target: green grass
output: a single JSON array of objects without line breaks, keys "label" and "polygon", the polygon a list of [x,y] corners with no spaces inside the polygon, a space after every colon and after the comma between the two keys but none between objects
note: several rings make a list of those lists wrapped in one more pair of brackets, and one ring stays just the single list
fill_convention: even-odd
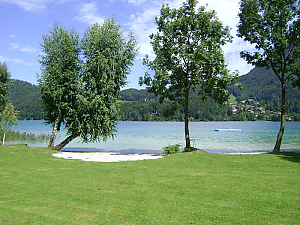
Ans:
[{"label": "green grass", "polygon": [[237,104],[236,97],[231,94],[229,97],[228,102],[229,103],[233,104]]},{"label": "green grass", "polygon": [[211,154],[199,151],[172,155],[156,160],[110,163],[88,162],[55,158],[51,156],[52,151],[45,149],[32,149],[22,145],[14,146],[0,146],[0,224],[244,224],[299,224],[300,218],[300,154],[296,153],[265,154],[259,155],[223,155]]}]

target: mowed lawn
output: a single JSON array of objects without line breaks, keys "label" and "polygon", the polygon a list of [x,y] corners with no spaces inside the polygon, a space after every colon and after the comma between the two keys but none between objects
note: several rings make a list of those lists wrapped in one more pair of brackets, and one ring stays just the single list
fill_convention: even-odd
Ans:
[{"label": "mowed lawn", "polygon": [[78,160],[57,159],[52,156],[53,151],[46,149],[32,149],[22,145],[14,146],[0,146],[0,224],[244,224],[300,224],[300,154],[296,153],[265,154],[257,155],[222,155],[206,153],[201,151],[167,156],[162,159],[113,163],[85,162]]}]

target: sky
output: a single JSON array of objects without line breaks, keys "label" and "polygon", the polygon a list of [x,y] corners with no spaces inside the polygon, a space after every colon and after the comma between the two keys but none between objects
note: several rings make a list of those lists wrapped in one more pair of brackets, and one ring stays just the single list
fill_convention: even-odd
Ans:
[{"label": "sky", "polygon": [[[40,74],[40,65],[38,62],[42,53],[40,45],[42,42],[43,35],[49,34],[49,30],[53,28],[55,22],[59,22],[64,28],[77,30],[82,37],[86,29],[91,25],[96,22],[102,23],[102,21],[113,16],[126,32],[133,31],[138,42],[139,52],[129,75],[127,79],[128,83],[125,88],[141,88],[138,84],[139,77],[144,75],[146,70],[141,63],[141,59],[147,54],[151,56],[153,53],[150,43],[149,35],[156,32],[155,17],[159,16],[161,5],[168,3],[171,8],[179,8],[184,0],[171,0],[167,1],[163,0],[93,0],[89,1],[83,0],[0,0],[0,62],[6,62],[12,79],[16,79],[26,81],[37,85],[37,74]],[[241,75],[245,74],[251,70],[253,66],[247,64],[239,55],[240,51],[245,50],[251,51],[254,47],[235,36],[238,22],[239,0],[199,0],[198,6],[207,5],[207,10],[215,10],[219,19],[227,26],[231,27],[231,33],[234,37],[233,42],[225,45],[223,49],[228,67],[231,71],[238,70]]]}]

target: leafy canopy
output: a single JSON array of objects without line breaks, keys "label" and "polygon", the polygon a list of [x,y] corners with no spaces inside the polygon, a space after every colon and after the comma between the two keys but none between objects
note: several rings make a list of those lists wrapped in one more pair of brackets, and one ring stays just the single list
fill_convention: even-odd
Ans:
[{"label": "leafy canopy", "polygon": [[143,59],[143,64],[149,68],[152,73],[147,72],[144,77],[140,77],[140,85],[144,84],[148,87],[148,91],[158,96],[161,103],[166,99],[169,99],[175,103],[167,110],[173,114],[179,105],[184,106],[185,124],[186,149],[190,149],[190,141],[188,124],[189,116],[189,97],[190,91],[197,91],[200,96],[205,100],[207,96],[211,96],[217,101],[222,103],[227,100],[229,96],[226,90],[228,84],[234,82],[235,78],[229,72],[225,63],[223,52],[221,47],[231,40],[230,30],[228,27],[224,27],[221,21],[219,21],[214,11],[207,11],[203,6],[196,10],[197,1],[193,0],[188,0],[178,9],[171,9],[168,5],[163,5],[160,12],[160,16],[156,18],[155,22],[157,26],[158,32],[150,35],[151,43],[155,56],[152,61],[148,55]]},{"label": "leafy canopy", "polygon": [[150,35],[151,44],[156,57],[151,61],[148,55],[143,59],[143,64],[147,66],[155,74],[147,72],[144,77],[140,77],[140,84],[146,84],[151,92],[160,96],[160,102],[167,98],[181,102],[185,93],[190,90],[197,91],[205,99],[208,95],[213,96],[218,102],[224,102],[228,97],[226,90],[227,84],[234,81],[227,68],[221,46],[231,41],[230,28],[223,26],[222,22],[218,20],[215,11],[209,11],[203,6],[196,10],[197,1],[189,0],[188,2],[184,2],[179,9],[171,9],[168,5],[163,5],[160,17],[156,18],[155,22],[157,26],[158,32]]},{"label": "leafy canopy", "polygon": [[83,72],[80,78],[81,88],[77,96],[77,107],[72,113],[72,118],[67,121],[66,126],[71,133],[80,133],[80,137],[85,141],[96,141],[105,140],[109,136],[113,136],[115,132],[117,112],[117,108],[116,101],[119,97],[120,88],[125,85],[126,76],[129,74],[134,59],[137,53],[136,48],[136,42],[134,36],[130,33],[127,39],[124,38],[124,32],[114,19],[104,21],[103,25],[96,23],[87,29],[82,41],[83,67]]},{"label": "leafy canopy", "polygon": [[9,81],[10,75],[10,71],[9,73],[8,68],[6,62],[0,62],[0,112],[4,110],[7,100],[9,96],[9,92],[8,89],[11,84],[10,79]]},{"label": "leafy canopy", "polygon": [[119,96],[120,88],[126,83],[125,80],[137,52],[136,47],[136,42],[134,36],[130,33],[127,39],[124,36],[124,32],[114,19],[105,20],[103,24],[95,23],[87,29],[82,40],[79,39],[78,33],[73,30],[67,31],[56,25],[49,35],[44,37],[44,42],[42,45],[44,53],[40,62],[42,65],[42,74],[39,80],[42,94],[42,98],[48,118],[49,122],[53,124],[57,121],[64,123],[68,134],[71,135],[54,149],[59,149],[76,137],[80,137],[85,142],[105,140],[110,136],[114,135],[116,124],[116,116],[117,112],[116,101]]},{"label": "leafy canopy", "polygon": [[294,81],[294,85],[299,87],[300,71],[300,67],[296,65],[300,57],[300,9],[299,0],[242,0],[241,3],[239,16],[240,18],[240,22],[238,26],[238,36],[255,45],[256,50],[253,53],[246,51],[241,52],[241,57],[243,58],[249,63],[258,67],[264,67],[268,69],[272,68],[272,69],[280,81],[281,85],[281,120],[280,129],[277,136],[277,140],[273,152],[279,152],[285,128],[286,100],[286,83],[290,80]]},{"label": "leafy canopy", "polygon": [[5,109],[0,113],[1,129],[2,127],[5,131],[7,130],[13,125],[19,124],[18,123],[19,111],[15,110],[15,108],[10,101],[6,105]]},{"label": "leafy canopy", "polygon": [[59,130],[60,124],[66,120],[66,116],[70,110],[76,106],[76,95],[79,89],[79,75],[81,68],[80,66],[81,62],[79,55],[81,50],[79,37],[78,33],[74,30],[69,31],[63,28],[61,24],[55,23],[54,27],[49,34],[43,36],[43,41],[41,45],[43,54],[39,62],[41,65],[41,74],[39,77],[38,82],[41,93],[41,98],[48,123],[54,123],[57,119],[59,124],[58,130]]},{"label": "leafy canopy", "polygon": [[[254,45],[257,50],[253,52],[245,51],[241,51],[241,57],[253,65],[259,67],[264,67],[268,69],[272,68],[274,72],[282,83],[288,80],[294,80],[294,85],[298,85],[300,88],[300,69],[299,64],[297,67],[297,61],[300,57],[300,8],[298,0],[242,0],[240,7],[241,12],[239,13],[240,21],[238,25],[238,36]],[[296,79],[298,76],[298,82]]]},{"label": "leafy canopy", "polygon": [[15,108],[10,101],[5,106],[4,110],[0,113],[0,122],[1,128],[3,131],[2,143],[4,146],[5,142],[5,134],[12,125],[17,125],[18,123],[19,111],[15,110]]}]

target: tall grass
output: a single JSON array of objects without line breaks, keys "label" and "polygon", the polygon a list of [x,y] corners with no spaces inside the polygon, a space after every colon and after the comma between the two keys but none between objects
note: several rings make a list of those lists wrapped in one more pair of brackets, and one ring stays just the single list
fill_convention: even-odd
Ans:
[{"label": "tall grass", "polygon": [[[5,135],[6,135],[5,141],[27,141],[32,143],[39,142],[49,141],[50,139],[50,135],[48,134],[35,134],[31,133],[23,132],[8,130]],[[0,131],[0,134],[2,138],[3,136],[3,131]]]}]

